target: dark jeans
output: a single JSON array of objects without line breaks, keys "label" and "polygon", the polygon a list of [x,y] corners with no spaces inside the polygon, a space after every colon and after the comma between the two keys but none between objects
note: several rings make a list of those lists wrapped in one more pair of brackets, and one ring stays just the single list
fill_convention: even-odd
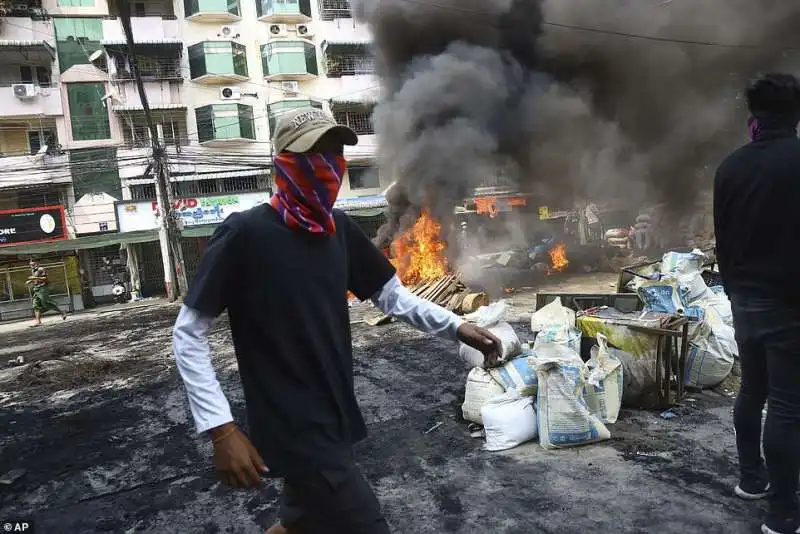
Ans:
[{"label": "dark jeans", "polygon": [[773,301],[753,299],[738,295],[731,295],[737,342],[739,346],[742,370],[741,389],[736,401],[734,420],[742,481],[765,480],[764,466],[761,457],[761,423],[764,404],[768,400],[768,408],[763,437],[764,453],[771,488],[770,507],[772,512],[781,515],[798,513],[798,505],[796,493],[800,474],[800,309]]},{"label": "dark jeans", "polygon": [[353,463],[336,469],[325,470],[311,475],[286,477],[284,481],[284,489],[281,513],[281,523],[289,530],[289,534],[390,534],[389,527],[382,514],[377,498],[357,466]]}]

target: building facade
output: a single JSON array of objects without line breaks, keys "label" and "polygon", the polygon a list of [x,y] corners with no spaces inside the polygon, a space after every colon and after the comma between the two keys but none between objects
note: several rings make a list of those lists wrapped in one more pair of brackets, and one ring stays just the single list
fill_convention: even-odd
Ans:
[{"label": "building facade", "polygon": [[[353,20],[346,0],[132,0],[129,5],[139,70],[160,141],[167,147],[171,191],[183,230],[184,258],[190,275],[212,230],[230,213],[267,201],[271,192],[271,132],[282,112],[307,106],[324,109],[359,133],[360,145],[345,148],[350,170],[340,195],[340,207],[365,218],[367,226],[375,226],[384,201],[380,192],[388,185],[375,166],[376,141],[370,115],[380,92],[367,29]],[[0,89],[8,95],[0,100],[0,221],[7,220],[19,210],[50,207],[64,212],[62,233],[23,242],[0,237],[0,269],[18,269],[30,255],[41,255],[58,265],[77,264],[78,287],[64,287],[65,299],[77,292],[86,300],[107,298],[116,271],[128,271],[144,295],[163,292],[163,276],[158,241],[150,133],[131,68],[133,59],[121,27],[119,0],[29,0],[6,10],[0,20]],[[20,299],[19,291],[9,298],[10,273],[0,273],[0,304]]]}]

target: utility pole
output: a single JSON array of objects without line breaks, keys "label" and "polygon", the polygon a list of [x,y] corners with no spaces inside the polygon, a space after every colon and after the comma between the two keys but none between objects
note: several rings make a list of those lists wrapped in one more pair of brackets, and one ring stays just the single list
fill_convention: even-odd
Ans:
[{"label": "utility pole", "polygon": [[161,137],[154,123],[144,87],[138,68],[130,16],[131,10],[129,0],[119,0],[120,20],[126,39],[133,77],[136,82],[152,143],[153,155],[153,170],[160,223],[159,230],[159,238],[164,270],[166,290],[170,300],[175,301],[180,293],[185,294],[187,285],[180,241],[180,232],[172,215],[173,207],[169,187],[169,170],[166,151],[161,142]]}]

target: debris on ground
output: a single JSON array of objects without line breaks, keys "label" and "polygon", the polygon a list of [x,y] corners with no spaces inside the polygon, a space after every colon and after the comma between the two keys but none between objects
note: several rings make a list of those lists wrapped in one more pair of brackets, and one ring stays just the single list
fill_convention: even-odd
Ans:
[{"label": "debris on ground", "polygon": [[0,485],[11,485],[26,474],[27,470],[26,469],[18,468],[7,472],[0,477]]}]

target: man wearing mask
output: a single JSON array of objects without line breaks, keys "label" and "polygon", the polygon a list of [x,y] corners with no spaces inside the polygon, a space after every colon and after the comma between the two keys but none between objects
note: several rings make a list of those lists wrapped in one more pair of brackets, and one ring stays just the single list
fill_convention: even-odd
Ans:
[{"label": "man wearing mask", "polygon": [[[715,180],[714,216],[718,261],[723,282],[731,300],[742,368],[742,383],[736,402],[734,419],[741,476],[735,494],[745,499],[769,498],[769,512],[761,530],[765,534],[800,534],[800,516],[796,494],[800,468],[800,290],[796,280],[800,261],[800,234],[794,224],[795,214],[800,207],[800,143],[796,131],[800,116],[800,82],[790,74],[769,74],[750,83],[745,94],[751,117],[748,122],[752,142],[730,154],[718,168]],[[763,447],[766,465],[761,456],[762,411],[766,401],[768,408],[763,434]]]},{"label": "man wearing mask", "polygon": [[[354,462],[352,444],[366,437],[366,428],[354,394],[352,349],[347,299],[347,291],[422,330],[479,348],[491,364],[500,356],[501,344],[490,332],[465,322],[450,312],[411,294],[399,281],[391,264],[348,217],[333,208],[346,170],[343,146],[357,144],[356,134],[317,109],[288,112],[279,121],[274,135],[276,191],[270,203],[228,217],[211,238],[174,328],[174,349],[177,365],[185,383],[197,431],[207,433],[213,444],[215,467],[225,483],[234,488],[260,487],[262,474],[284,478],[281,523],[270,528],[267,533],[294,533],[389,534],[376,497]],[[238,430],[212,367],[206,335],[214,319],[227,308],[248,414],[250,437]]]}]

